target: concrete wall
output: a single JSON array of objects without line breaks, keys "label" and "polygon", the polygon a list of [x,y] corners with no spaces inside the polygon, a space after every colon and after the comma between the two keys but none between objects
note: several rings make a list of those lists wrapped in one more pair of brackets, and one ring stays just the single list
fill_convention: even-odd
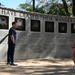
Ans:
[{"label": "concrete wall", "polygon": [[[45,15],[47,14],[43,15],[38,13],[28,12],[17,10],[12,9],[3,7],[0,7],[0,15],[10,16],[9,17],[9,28],[11,27],[11,23],[15,20],[15,17],[26,19],[26,30],[24,31],[17,30],[17,42],[15,52],[15,59],[21,60],[30,59],[46,58],[54,57],[57,58],[67,58],[71,57],[72,48],[73,46],[73,42],[75,38],[75,34],[72,34],[71,31],[71,23],[74,23],[75,22],[75,18],[67,17],[56,16],[50,15]],[[8,47],[7,40],[8,42],[8,36],[0,45],[0,61],[2,61],[6,60],[7,53]],[[41,30],[40,32],[33,32],[30,30],[31,24],[31,20],[40,20]],[[49,21],[54,22],[54,33],[52,32],[45,32],[45,21]],[[67,33],[59,33],[58,30],[58,24],[59,22],[66,23],[67,23]],[[0,40],[6,35],[8,34],[8,30],[10,29],[0,29]],[[14,11],[17,14],[15,15],[14,16]],[[13,12],[13,14],[10,13]],[[6,12],[9,11],[8,13]]]}]

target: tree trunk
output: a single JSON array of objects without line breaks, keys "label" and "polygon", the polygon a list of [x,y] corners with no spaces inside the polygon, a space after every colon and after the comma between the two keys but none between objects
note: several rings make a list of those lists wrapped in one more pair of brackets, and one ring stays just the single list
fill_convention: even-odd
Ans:
[{"label": "tree trunk", "polygon": [[33,11],[35,11],[35,0],[33,0]]},{"label": "tree trunk", "polygon": [[68,8],[66,1],[67,0],[62,0],[63,4],[63,6],[67,15],[70,16],[70,14]]},{"label": "tree trunk", "polygon": [[72,0],[72,11],[74,17],[75,15],[75,0]]}]

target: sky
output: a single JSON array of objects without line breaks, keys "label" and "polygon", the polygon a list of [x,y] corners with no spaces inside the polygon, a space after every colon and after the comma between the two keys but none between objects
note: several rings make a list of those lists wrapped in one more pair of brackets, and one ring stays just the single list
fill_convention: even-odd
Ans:
[{"label": "sky", "polygon": [[25,3],[27,1],[25,0],[0,0],[1,5],[2,4],[6,7],[10,8],[14,8],[14,9],[18,8],[19,4],[21,3]]},{"label": "sky", "polygon": [[[20,3],[24,3],[32,0],[0,0],[0,3],[4,5],[6,7],[10,8],[14,8],[14,9],[18,8],[18,7]],[[60,1],[61,0],[59,0],[59,1]]]}]

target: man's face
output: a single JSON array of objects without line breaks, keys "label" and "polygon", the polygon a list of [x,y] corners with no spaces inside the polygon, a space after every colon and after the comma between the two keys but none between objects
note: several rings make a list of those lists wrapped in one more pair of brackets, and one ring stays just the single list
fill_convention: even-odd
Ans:
[{"label": "man's face", "polygon": [[13,26],[14,29],[15,27],[15,30],[17,26],[16,22]]}]

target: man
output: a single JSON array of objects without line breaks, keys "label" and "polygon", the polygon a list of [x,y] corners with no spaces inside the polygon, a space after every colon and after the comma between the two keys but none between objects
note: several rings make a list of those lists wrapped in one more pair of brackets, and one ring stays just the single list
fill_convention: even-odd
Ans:
[{"label": "man", "polygon": [[15,31],[17,24],[16,26],[16,22],[12,22],[12,26],[9,31],[8,40],[8,46],[7,59],[7,65],[10,64],[11,65],[15,65],[14,62],[14,53],[16,42],[16,29]]}]

